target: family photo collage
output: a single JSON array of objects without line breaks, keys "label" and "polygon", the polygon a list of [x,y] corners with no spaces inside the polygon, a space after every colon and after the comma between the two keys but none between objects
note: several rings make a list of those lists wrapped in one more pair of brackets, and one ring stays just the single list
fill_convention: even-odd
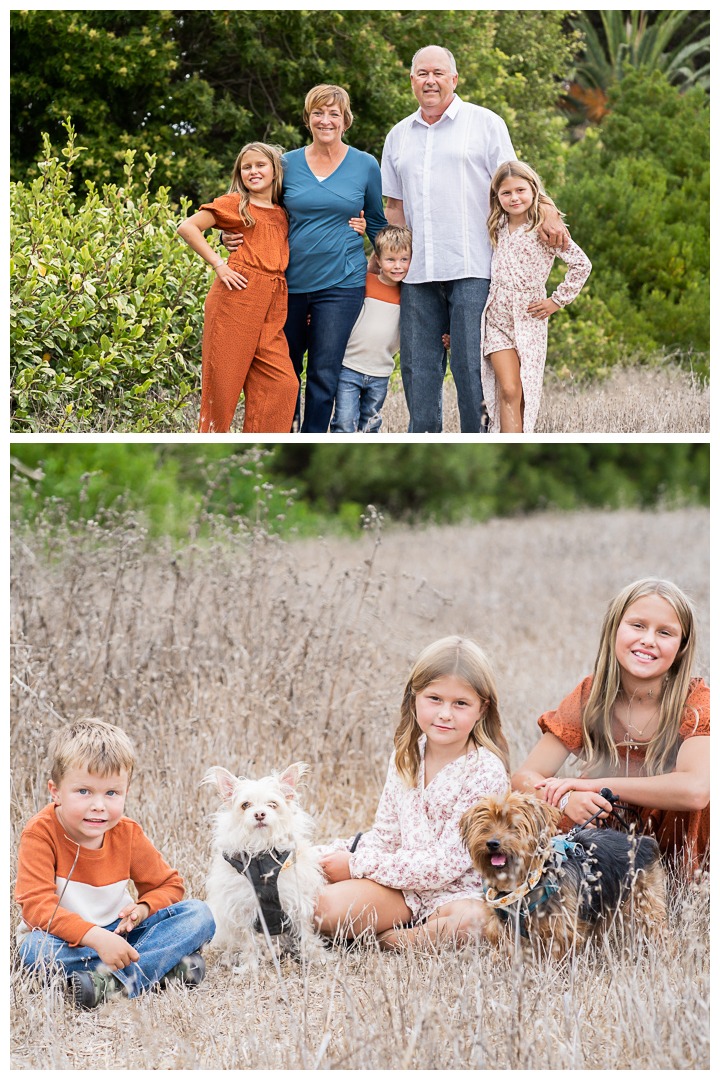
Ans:
[{"label": "family photo collage", "polygon": [[706,1070],[710,1068],[710,9],[272,8],[10,9],[10,785],[9,1068],[35,1071],[576,1070]]}]

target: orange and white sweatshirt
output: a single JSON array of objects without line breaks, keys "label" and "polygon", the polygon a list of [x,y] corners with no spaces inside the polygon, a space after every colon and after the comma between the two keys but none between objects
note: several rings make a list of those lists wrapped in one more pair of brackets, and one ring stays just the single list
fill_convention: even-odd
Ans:
[{"label": "orange and white sweatshirt", "polygon": [[365,301],[348,340],[343,361],[344,367],[372,377],[389,377],[394,369],[394,356],[400,346],[400,302],[401,288],[400,284],[389,286],[380,281],[379,276],[368,272],[366,279]]},{"label": "orange and white sweatshirt", "polygon": [[[33,929],[47,930],[52,916],[51,934],[63,939],[71,946],[77,946],[86,933],[95,925],[106,926],[116,921],[123,906],[134,902],[127,888],[130,879],[137,887],[138,899],[149,906],[150,914],[180,901],[184,895],[184,884],[178,872],[170,867],[145,835],[140,825],[126,816],[105,834],[102,848],[92,849],[80,846],[77,863],[68,883],[68,879],[79,846],[68,838],[56,815],[54,804],[50,803],[28,821],[21,835],[15,897],[22,907],[23,919],[17,930],[18,943]],[[61,905],[53,915],[61,893],[67,882]]]}]

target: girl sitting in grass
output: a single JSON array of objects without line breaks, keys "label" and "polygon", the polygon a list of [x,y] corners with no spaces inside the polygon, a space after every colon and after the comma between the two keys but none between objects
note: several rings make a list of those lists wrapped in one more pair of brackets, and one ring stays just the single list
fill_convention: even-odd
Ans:
[{"label": "girl sitting in grass", "polygon": [[[593,675],[584,679],[556,710],[543,714],[538,722],[544,735],[512,779],[513,788],[536,793],[565,812],[560,831],[585,822],[600,809],[605,819],[612,805],[598,793],[605,787],[638,812],[645,832],[654,833],[665,855],[682,857],[692,871],[709,857],[710,801],[710,692],[702,678],[692,676],[696,637],[694,613],[688,598],[671,582],[651,578],[637,581],[620,592],[606,611]],[[582,759],[580,778],[558,779],[555,775],[571,753]]]},{"label": "girl sitting in grass", "polygon": [[464,812],[489,793],[504,794],[508,789],[509,750],[501,727],[495,682],[487,657],[472,640],[449,636],[427,647],[417,659],[407,680],[386,781],[371,831],[363,834],[353,853],[353,839],[339,840],[321,849],[321,865],[328,881],[316,907],[316,920],[321,934],[354,938],[370,927],[384,948],[395,949],[416,942],[475,939],[482,936],[486,919],[481,876],[473,867],[459,831],[459,822]]}]

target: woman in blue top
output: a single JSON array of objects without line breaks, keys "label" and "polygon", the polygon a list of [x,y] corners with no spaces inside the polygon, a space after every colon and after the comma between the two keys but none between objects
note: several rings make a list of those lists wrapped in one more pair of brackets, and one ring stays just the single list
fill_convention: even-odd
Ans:
[{"label": "woman in blue top", "polygon": [[[383,212],[380,169],[375,158],[343,143],[342,137],[353,121],[348,95],[342,87],[319,84],[306,95],[303,118],[312,135],[312,144],[284,155],[283,203],[289,215],[288,314],[284,329],[295,371],[301,377],[305,350],[308,354],[303,432],[327,433],[346,345],[364,301],[367,266],[362,237],[349,225],[349,218],[364,216],[370,241],[387,222]],[[238,246],[233,235],[225,232],[223,240],[230,251]],[[296,417],[299,421],[300,396]]]}]

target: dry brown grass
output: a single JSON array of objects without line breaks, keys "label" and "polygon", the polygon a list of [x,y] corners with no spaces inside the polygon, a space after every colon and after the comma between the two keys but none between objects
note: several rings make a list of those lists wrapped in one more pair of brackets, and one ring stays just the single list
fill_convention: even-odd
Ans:
[{"label": "dry brown grass", "polygon": [[[369,827],[381,788],[407,666],[422,645],[449,632],[471,633],[488,649],[497,672],[503,716],[515,767],[537,738],[536,717],[559,700],[591,666],[604,602],[626,581],[651,572],[675,579],[697,600],[700,628],[699,674],[708,674],[708,512],[699,511],[548,514],[476,525],[389,530],[379,547],[368,534],[362,540],[285,544],[257,532],[237,538],[218,526],[215,542],[175,548],[169,541],[149,551],[138,523],[118,518],[107,537],[95,526],[27,531],[15,539],[13,574],[12,848],[14,857],[22,823],[46,802],[46,746],[57,719],[95,714],[124,725],[138,746],[139,766],[126,808],[184,876],[189,896],[203,896],[213,799],[197,782],[211,763],[257,774],[300,758],[313,763],[305,800],[323,839]],[[528,1068],[657,1069],[709,1068],[708,888],[705,881],[693,886],[672,882],[671,939],[662,946],[600,942],[563,964],[513,967],[486,945],[458,953],[382,955],[370,943],[353,951],[333,951],[324,968],[262,965],[258,978],[226,974],[207,951],[208,977],[194,994],[175,987],[141,1000],[113,1002],[97,1013],[79,1014],[66,1006],[57,983],[40,990],[13,964],[13,1067],[26,1069],[299,1068]]]},{"label": "dry brown grass", "polygon": [[[542,400],[535,433],[697,433],[710,431],[710,393],[708,384],[679,366],[618,366],[606,381],[590,381],[577,385],[571,380],[561,380],[550,371],[546,373]],[[401,388],[389,396],[383,410],[383,432],[393,433],[407,431],[408,413]],[[444,432],[461,432],[454,384],[449,380],[446,384],[444,398]]]},{"label": "dry brown grass", "polygon": [[[577,383],[570,379],[559,379],[550,369],[546,373],[542,400],[535,432],[540,433],[704,433],[710,432],[710,389],[706,381],[676,364],[665,363],[652,366],[618,365],[606,381],[588,380]],[[396,375],[382,411],[383,420],[381,434],[406,433],[409,417],[400,380]],[[445,384],[443,410],[444,432],[460,433],[460,423],[455,386],[451,376]],[[177,431],[196,433],[199,419],[199,394],[191,396],[189,404],[179,416]],[[241,401],[230,432],[242,433],[244,406]],[[102,430],[110,431],[113,427],[105,425]]]}]

